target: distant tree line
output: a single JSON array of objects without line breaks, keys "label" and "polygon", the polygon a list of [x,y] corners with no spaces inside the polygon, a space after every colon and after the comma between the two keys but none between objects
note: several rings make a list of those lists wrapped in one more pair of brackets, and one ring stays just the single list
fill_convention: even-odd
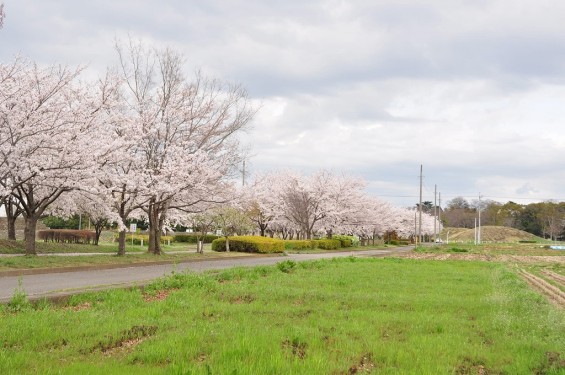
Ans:
[{"label": "distant tree line", "polygon": [[548,201],[528,204],[520,204],[510,201],[504,204],[491,200],[474,200],[470,202],[462,197],[454,197],[442,212],[442,221],[445,226],[456,227],[473,228],[478,217],[478,210],[481,209],[481,225],[493,225],[510,227],[526,231],[538,236],[555,240],[565,238],[565,202]]}]

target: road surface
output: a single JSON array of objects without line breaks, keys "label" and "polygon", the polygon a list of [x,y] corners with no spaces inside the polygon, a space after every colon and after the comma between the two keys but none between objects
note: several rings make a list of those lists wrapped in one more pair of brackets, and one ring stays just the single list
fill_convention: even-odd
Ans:
[{"label": "road surface", "polygon": [[248,267],[263,265],[273,265],[284,260],[302,261],[351,256],[362,257],[380,257],[389,256],[397,253],[410,251],[412,246],[391,249],[310,254],[290,254],[286,256],[271,256],[236,258],[228,258],[198,261],[187,261],[182,263],[139,266],[126,266],[122,268],[87,270],[68,272],[59,272],[55,269],[50,273],[16,276],[0,276],[0,302],[8,302],[20,284],[30,300],[63,297],[87,291],[144,285],[153,280],[170,274],[187,270],[198,272],[215,269],[222,269],[241,266]]}]

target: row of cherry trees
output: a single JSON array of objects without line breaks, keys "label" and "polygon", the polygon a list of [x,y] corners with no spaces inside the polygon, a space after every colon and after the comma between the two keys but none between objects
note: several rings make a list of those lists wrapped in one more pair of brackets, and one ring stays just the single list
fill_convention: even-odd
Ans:
[{"label": "row of cherry trees", "polygon": [[256,110],[241,87],[198,75],[190,81],[183,72],[184,59],[174,51],[149,49],[131,41],[125,45],[117,45],[119,65],[94,83],[79,81],[83,69],[55,65],[44,67],[19,56],[11,64],[0,64],[0,199],[12,213],[21,212],[25,220],[26,254],[35,254],[35,236],[37,221],[47,213],[67,214],[86,210],[94,219],[116,221],[120,226],[119,254],[125,254],[125,221],[132,217],[147,217],[150,230],[149,251],[160,254],[160,235],[170,212],[192,212],[201,210],[211,203],[225,202],[233,198],[225,181],[242,157],[236,135],[249,124]]},{"label": "row of cherry trees", "polygon": [[[165,225],[176,222],[206,222],[211,214],[226,232],[235,232],[243,223],[241,212],[257,224],[260,234],[274,233],[287,238],[310,238],[314,235],[338,233],[356,234],[364,238],[379,236],[392,231],[405,238],[414,233],[414,211],[397,208],[366,195],[361,180],[324,171],[307,176],[289,172],[272,173],[259,177],[241,193],[228,181],[242,159],[242,150],[237,141],[238,134],[248,126],[256,111],[242,87],[206,77],[199,73],[189,80],[183,72],[183,57],[170,49],[156,50],[131,41],[117,47],[119,65],[94,82],[80,81],[83,69],[55,65],[44,67],[20,56],[0,67],[0,201],[5,206],[9,224],[21,213],[25,220],[26,254],[35,254],[35,234],[38,220],[46,214],[67,215],[80,212],[88,214],[98,233],[106,222],[117,222],[120,229],[118,254],[125,254],[126,221],[133,218],[145,218],[149,224],[149,252],[161,254],[160,237]],[[434,226],[432,219],[424,215],[423,232]],[[234,207],[221,209],[229,202]]]},{"label": "row of cherry trees", "polygon": [[[283,171],[259,176],[249,185],[245,187],[242,200],[242,206],[249,217],[255,224],[260,235],[275,235],[285,238],[311,238],[315,235],[320,236],[330,236],[334,234],[349,234],[356,235],[363,239],[376,238],[392,232],[403,238],[408,238],[416,234],[417,230],[416,222],[418,218],[413,209],[395,207],[389,203],[370,196],[364,192],[365,184],[363,179],[322,171],[306,176],[288,171]],[[422,234],[433,234],[434,222],[432,216],[426,214],[422,215]]]}]

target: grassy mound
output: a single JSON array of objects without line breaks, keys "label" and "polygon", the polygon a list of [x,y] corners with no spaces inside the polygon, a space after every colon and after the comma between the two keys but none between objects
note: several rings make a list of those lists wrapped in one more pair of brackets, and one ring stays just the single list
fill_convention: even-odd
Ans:
[{"label": "grassy mound", "polygon": [[[504,242],[537,241],[541,241],[544,240],[530,233],[513,228],[500,226],[481,226],[481,242]],[[442,238],[446,238],[447,231],[449,231],[449,242],[470,242],[474,241],[475,231],[473,228],[469,229],[465,228],[445,228],[442,232]]]}]

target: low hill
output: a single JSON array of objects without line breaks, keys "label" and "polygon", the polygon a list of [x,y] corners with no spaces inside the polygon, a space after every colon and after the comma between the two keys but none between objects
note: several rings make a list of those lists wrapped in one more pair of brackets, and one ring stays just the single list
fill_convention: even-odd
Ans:
[{"label": "low hill", "polygon": [[[481,242],[508,242],[531,241],[537,241],[542,239],[530,233],[513,228],[500,226],[481,226]],[[447,231],[449,231],[449,242],[473,242],[475,238],[475,229],[459,228],[445,228],[442,232],[442,239],[446,238]]]}]

